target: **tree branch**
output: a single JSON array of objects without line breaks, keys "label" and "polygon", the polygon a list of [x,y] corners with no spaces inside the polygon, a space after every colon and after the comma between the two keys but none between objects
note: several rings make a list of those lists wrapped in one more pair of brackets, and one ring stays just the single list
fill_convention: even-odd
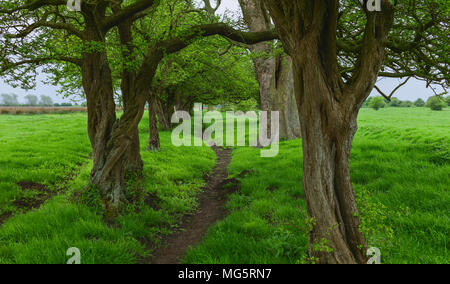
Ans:
[{"label": "tree branch", "polygon": [[268,31],[258,32],[244,32],[234,29],[228,25],[223,23],[216,23],[212,24],[206,24],[192,27],[185,35],[177,38],[163,41],[157,44],[164,49],[165,52],[170,53],[176,52],[184,48],[190,44],[190,41],[200,36],[206,37],[210,36],[219,35],[233,41],[245,44],[250,45],[265,41],[270,41],[278,38],[277,32],[273,29]]},{"label": "tree branch", "polygon": [[346,105],[352,106],[357,105],[364,101],[370,94],[370,92],[374,86],[378,76],[379,71],[384,62],[386,53],[385,50],[385,41],[393,23],[394,8],[388,1],[384,0],[382,7],[383,13],[374,12],[370,12],[366,10],[367,19],[362,47],[355,68],[352,78],[347,82],[347,91],[353,95],[347,96],[346,100],[351,100],[351,103]]},{"label": "tree branch", "polygon": [[42,7],[47,6],[52,6],[67,5],[67,0],[34,0],[36,1],[31,1],[31,3],[11,9],[0,9],[0,13],[7,13],[11,14],[16,12],[19,11],[25,10],[34,11]]},{"label": "tree branch", "polygon": [[159,3],[159,1],[151,0],[140,0],[126,7],[119,12],[111,16],[105,18],[102,24],[102,28],[105,32],[115,26],[119,25],[122,22],[133,17],[140,12],[141,12],[152,7],[155,3]]},{"label": "tree branch", "polygon": [[76,36],[83,40],[84,36],[83,32],[79,30],[74,26],[70,24],[64,23],[51,22],[47,21],[46,20],[49,14],[45,14],[43,19],[37,22],[30,25],[23,30],[16,34],[8,35],[8,37],[13,38],[23,38],[27,36],[35,30],[41,27],[49,27],[55,29],[64,30],[71,34]]},{"label": "tree branch", "polygon": [[58,61],[62,61],[71,63],[80,66],[82,66],[82,61],[83,60],[70,57],[62,56],[55,56],[51,57],[45,57],[41,58],[25,59],[20,61],[14,62],[8,62],[1,68],[0,69],[0,74],[1,74],[11,69],[24,65],[31,64],[35,64],[35,65],[57,60]]},{"label": "tree branch", "polygon": [[385,94],[380,88],[375,85],[374,88],[385,98],[389,101],[391,101],[392,98],[395,93],[411,79],[411,77],[408,77],[404,82],[400,84],[388,95]]}]

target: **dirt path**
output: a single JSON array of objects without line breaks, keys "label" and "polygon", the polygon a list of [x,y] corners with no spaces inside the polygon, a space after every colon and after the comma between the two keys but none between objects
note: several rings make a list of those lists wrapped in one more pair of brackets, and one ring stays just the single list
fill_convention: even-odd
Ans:
[{"label": "dirt path", "polygon": [[157,250],[152,258],[151,263],[156,264],[178,264],[180,260],[184,257],[186,252],[189,247],[200,243],[210,227],[226,216],[227,212],[224,206],[227,200],[225,197],[235,189],[224,186],[235,181],[227,179],[228,175],[227,167],[231,161],[231,149],[225,149],[218,147],[212,147],[217,156],[217,162],[211,174],[208,178],[204,191],[199,197],[199,209],[195,215],[184,218],[180,230],[169,237],[164,242],[165,246]]}]

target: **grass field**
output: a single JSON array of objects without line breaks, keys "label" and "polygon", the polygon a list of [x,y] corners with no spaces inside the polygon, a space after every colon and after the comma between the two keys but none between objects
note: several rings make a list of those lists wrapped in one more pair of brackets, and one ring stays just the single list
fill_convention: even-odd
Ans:
[{"label": "grass field", "polygon": [[[203,184],[203,175],[211,170],[215,162],[214,152],[206,147],[188,147],[176,148],[170,145],[170,133],[161,132],[162,151],[158,153],[145,152],[148,120],[144,119],[140,125],[145,173],[145,190],[154,202],[137,204],[127,209],[114,226],[106,225],[96,207],[70,201],[71,192],[82,189],[87,184],[90,166],[85,114],[53,114],[28,116],[0,115],[0,215],[11,217],[0,228],[0,263],[63,263],[67,262],[66,250],[71,247],[81,248],[83,263],[135,263],[151,252],[142,243],[143,239],[157,248],[161,236],[168,234],[175,228],[183,215],[194,211],[197,205],[195,197]],[[372,245],[381,249],[383,263],[450,263],[449,249],[450,243],[450,108],[437,113],[424,108],[388,108],[378,111],[362,109],[359,119],[359,130],[355,139],[351,161],[352,176],[363,221],[362,229]],[[236,177],[245,170],[249,174],[238,178],[241,182],[240,190],[231,196],[227,206],[231,213],[228,217],[211,228],[201,245],[190,249],[184,263],[307,263],[306,209],[301,183],[301,140],[281,142],[279,155],[275,158],[260,158],[260,149],[248,148],[235,148],[229,169],[230,175]],[[39,209],[28,211],[27,200],[32,204],[36,199],[49,197],[56,194]],[[47,186],[44,194],[41,189],[22,190],[18,183],[25,181]]]},{"label": "grass field", "polygon": [[[194,211],[196,207],[196,197],[204,182],[203,175],[209,172],[215,163],[215,156],[212,150],[206,147],[176,148],[170,145],[170,133],[161,132],[161,141],[164,147],[160,153],[150,153],[145,151],[148,134],[145,128],[149,121],[145,119],[141,123],[142,154],[145,165],[145,191],[152,200],[152,204],[135,204],[119,217],[115,226],[109,226],[103,221],[100,213],[95,206],[70,202],[71,191],[83,189],[88,181],[91,164],[89,160],[90,147],[86,133],[86,116],[82,114],[61,115],[20,116],[0,115],[0,174],[1,178],[0,189],[2,214],[13,215],[0,229],[0,263],[63,263],[67,262],[66,250],[71,247],[78,247],[82,252],[82,263],[136,263],[144,256],[149,253],[142,241],[158,246],[161,236],[168,234],[176,227],[182,216]],[[65,186],[64,191],[44,204],[40,209],[22,214],[27,209],[14,206],[14,201],[27,196],[31,203],[41,192],[29,191],[22,191],[17,184],[22,181],[30,181],[48,186],[51,191],[57,191],[57,187]],[[78,175],[73,177],[75,171]]]},{"label": "grass field", "polygon": [[[383,263],[450,263],[450,231],[450,111],[434,112],[427,109],[415,108],[409,109],[387,108],[377,112],[371,109],[362,109],[359,119],[359,130],[355,139],[351,159],[351,172],[363,221],[362,229],[372,245],[381,249]],[[234,151],[230,171],[235,177],[244,170],[251,170],[252,174],[242,179],[241,191],[232,196],[228,206],[232,213],[223,221],[212,228],[202,244],[190,250],[184,262],[191,263],[308,263],[307,253],[306,208],[301,183],[301,141],[281,142],[279,156],[272,159],[261,158],[258,149],[243,148]]]}]

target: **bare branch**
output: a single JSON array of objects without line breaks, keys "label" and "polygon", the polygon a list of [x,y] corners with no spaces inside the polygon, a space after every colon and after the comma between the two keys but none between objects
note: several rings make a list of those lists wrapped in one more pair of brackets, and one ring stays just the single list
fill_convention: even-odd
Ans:
[{"label": "bare branch", "polygon": [[378,87],[376,85],[374,86],[377,91],[385,98],[389,101],[391,101],[392,98],[395,93],[411,79],[411,77],[408,77],[404,82],[400,84],[388,95],[387,95]]}]

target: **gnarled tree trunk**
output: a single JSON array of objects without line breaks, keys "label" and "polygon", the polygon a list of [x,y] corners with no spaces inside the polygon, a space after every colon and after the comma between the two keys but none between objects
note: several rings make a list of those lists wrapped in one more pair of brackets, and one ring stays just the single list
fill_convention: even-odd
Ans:
[{"label": "gnarled tree trunk", "polygon": [[[88,131],[93,152],[93,167],[89,183],[98,188],[108,215],[115,215],[121,203],[126,202],[127,188],[127,178],[130,174],[138,178],[142,174],[143,164],[140,154],[140,144],[138,130],[138,126],[143,114],[145,103],[145,99],[138,95],[136,85],[136,77],[134,72],[124,71],[121,85],[124,108],[124,114],[117,120],[111,71],[108,62],[105,50],[84,54],[82,67],[83,87],[86,94],[88,110]],[[91,41],[104,42],[104,35],[95,28],[95,24],[87,23],[93,29],[87,31],[88,36]],[[130,42],[130,22],[128,27],[124,24],[119,27],[122,42]],[[87,20],[95,22],[93,18]]]},{"label": "gnarled tree trunk", "polygon": [[[297,64],[295,75],[301,82],[298,94],[302,94],[299,98],[299,114],[302,125],[303,169],[303,188],[305,192],[309,217],[313,219],[315,224],[309,236],[310,248],[310,255],[319,258],[321,263],[366,263],[365,253],[366,244],[359,230],[360,221],[353,188],[350,178],[349,161],[353,138],[357,128],[357,120],[358,108],[347,108],[336,101],[336,95],[330,87],[329,82],[323,75],[321,68],[322,64],[318,56],[313,56],[309,53],[310,58]],[[313,247],[321,243],[332,249],[332,252],[323,252]]]},{"label": "gnarled tree trunk", "polygon": [[[389,8],[389,3],[385,1],[383,13],[367,13],[366,31],[353,78],[344,83],[339,69],[337,55],[337,30],[339,7],[339,0],[265,0],[285,48],[293,61],[296,98],[301,125],[303,148],[303,187],[306,197],[308,213],[313,225],[309,235],[310,256],[319,258],[320,263],[367,263],[366,251],[367,246],[359,229],[360,221],[355,196],[350,177],[349,161],[353,138],[357,128],[357,114],[364,100],[368,97],[374,86],[385,55],[384,43],[388,32],[392,24],[392,12]],[[325,246],[332,250],[327,251]]]},{"label": "gnarled tree trunk", "polygon": [[[127,171],[132,172],[134,176],[140,177],[143,169],[143,162],[140,153],[140,142],[138,126],[143,114],[143,109],[145,102],[137,92],[137,85],[136,71],[130,70],[127,66],[126,62],[123,62],[122,78],[121,85],[123,109],[124,113],[120,120],[122,122],[128,120],[131,134],[131,142],[126,154],[128,162]],[[122,49],[122,55],[124,59],[130,58],[134,52],[134,49],[132,33],[132,22],[129,20],[122,22],[118,27],[121,44],[126,48]]]},{"label": "gnarled tree trunk", "polygon": [[88,109],[88,130],[93,152],[93,168],[91,174],[90,183],[96,186],[100,191],[104,203],[108,210],[114,211],[119,207],[120,202],[124,200],[126,191],[126,183],[125,178],[128,172],[135,173],[142,169],[142,162],[140,158],[138,144],[137,125],[142,115],[139,111],[129,107],[125,107],[125,112],[119,121],[117,120],[112,87],[111,72],[106,60],[106,54],[102,53],[92,53],[85,56],[83,67],[83,83],[86,94]]}]

